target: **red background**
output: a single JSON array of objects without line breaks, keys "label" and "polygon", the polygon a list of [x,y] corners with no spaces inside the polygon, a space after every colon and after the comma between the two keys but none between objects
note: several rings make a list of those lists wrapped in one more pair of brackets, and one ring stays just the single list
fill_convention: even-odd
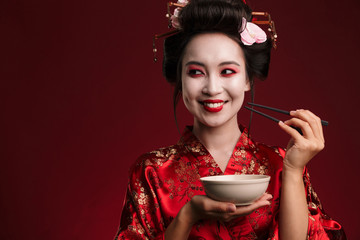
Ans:
[{"label": "red background", "polygon": [[[0,240],[35,239],[112,239],[117,229],[125,191],[129,166],[140,154],[159,147],[175,143],[179,137],[174,122],[171,103],[172,89],[161,76],[161,63],[152,63],[152,34],[166,32],[165,0],[150,1],[80,0],[69,1],[49,0],[16,1],[2,0],[0,4],[1,113],[0,218]],[[359,89],[359,26],[357,13],[360,9],[359,2],[354,0],[332,1],[279,1],[248,0],[255,11],[269,11],[275,21],[279,37],[278,48],[273,54],[270,75],[266,81],[256,86],[256,102],[285,109],[309,108],[331,124],[325,129],[326,147],[309,165],[313,183],[328,213],[343,225],[350,239],[360,239],[358,215],[360,211],[359,198],[359,171],[360,165],[358,141],[359,127],[358,121]],[[252,135],[256,140],[275,145],[286,146],[288,137],[273,123],[256,115],[253,124]],[[186,124],[191,124],[191,118],[181,104],[178,113],[181,130]],[[249,113],[244,110],[238,115],[242,122],[247,125]],[[160,49],[162,41],[157,41]]]}]

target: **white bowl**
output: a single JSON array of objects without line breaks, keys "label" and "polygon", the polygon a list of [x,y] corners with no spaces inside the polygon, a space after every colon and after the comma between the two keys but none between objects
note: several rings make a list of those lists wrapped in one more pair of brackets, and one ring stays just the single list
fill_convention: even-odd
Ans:
[{"label": "white bowl", "polygon": [[270,180],[270,176],[264,175],[252,175],[245,174],[241,175],[221,175],[204,177],[200,178],[204,186],[206,195],[211,198],[218,201],[227,202],[231,202],[238,206],[245,205],[249,205],[260,197],[266,190],[268,186]]}]

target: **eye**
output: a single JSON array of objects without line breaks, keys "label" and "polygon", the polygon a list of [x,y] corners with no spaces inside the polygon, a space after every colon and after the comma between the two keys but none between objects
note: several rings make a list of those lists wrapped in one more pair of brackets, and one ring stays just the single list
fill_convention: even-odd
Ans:
[{"label": "eye", "polygon": [[237,71],[233,69],[227,68],[225,70],[224,68],[221,72],[221,76],[222,75],[226,77],[232,76],[233,75],[237,73]]},{"label": "eye", "polygon": [[204,75],[204,74],[200,69],[196,69],[192,68],[188,70],[187,73],[188,75],[195,78],[196,77],[200,77]]}]

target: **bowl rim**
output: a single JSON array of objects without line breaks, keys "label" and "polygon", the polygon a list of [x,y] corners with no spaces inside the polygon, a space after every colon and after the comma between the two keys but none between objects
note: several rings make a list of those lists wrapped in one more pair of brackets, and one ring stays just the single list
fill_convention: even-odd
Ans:
[{"label": "bowl rim", "polygon": [[[270,177],[269,175],[251,174],[233,174],[231,175],[219,175],[202,177],[200,178],[201,182],[211,184],[248,184],[257,183],[268,182],[270,181]],[[232,176],[236,178],[237,176],[242,177],[251,177],[256,176],[260,178],[244,179],[220,179],[223,177],[230,177],[228,176]]]}]

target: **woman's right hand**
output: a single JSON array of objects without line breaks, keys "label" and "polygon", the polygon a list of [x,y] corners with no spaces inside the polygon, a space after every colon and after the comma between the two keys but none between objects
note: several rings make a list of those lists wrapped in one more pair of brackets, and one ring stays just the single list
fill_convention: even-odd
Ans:
[{"label": "woman's right hand", "polygon": [[185,208],[183,213],[188,220],[189,224],[193,225],[198,221],[204,219],[214,219],[225,222],[231,221],[232,219],[250,214],[255,210],[262,207],[269,205],[272,198],[271,194],[264,193],[261,197],[250,205],[236,207],[234,203],[222,202],[216,201],[204,195],[197,195],[192,198],[184,207]]}]

